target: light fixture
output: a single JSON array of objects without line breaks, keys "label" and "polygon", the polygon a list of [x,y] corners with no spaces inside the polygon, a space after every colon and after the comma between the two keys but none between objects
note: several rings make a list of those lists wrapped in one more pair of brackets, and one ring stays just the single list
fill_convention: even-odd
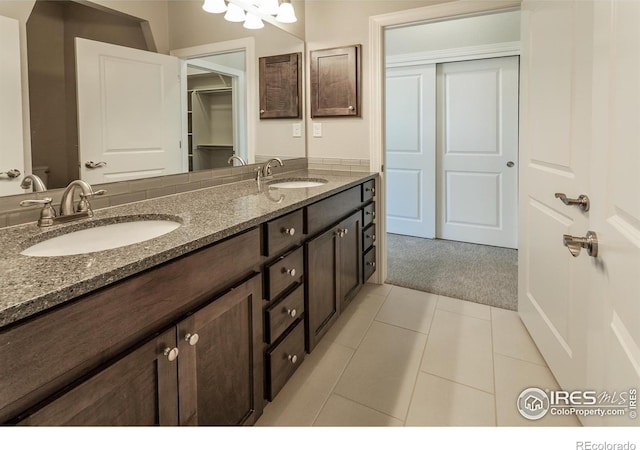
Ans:
[{"label": "light fixture", "polygon": [[293,23],[297,21],[293,7],[289,0],[283,0],[279,7],[278,14],[275,18],[278,21],[282,23]]},{"label": "light fixture", "polygon": [[226,11],[227,7],[224,0],[205,0],[202,7],[206,12],[213,13],[221,13]]},{"label": "light fixture", "polygon": [[258,29],[264,27],[262,19],[284,23],[293,23],[297,21],[291,0],[226,0],[226,5],[224,0],[204,0],[203,10],[210,13],[222,13],[226,11],[224,17],[227,21],[236,22],[244,22],[244,27],[250,29]]},{"label": "light fixture", "polygon": [[254,14],[249,12],[247,12],[243,27],[249,29],[260,29],[264,27],[264,25],[261,19],[261,18]]},{"label": "light fixture", "polygon": [[245,22],[246,16],[244,9],[234,3],[230,2],[229,1],[226,13],[224,19],[231,22]]}]

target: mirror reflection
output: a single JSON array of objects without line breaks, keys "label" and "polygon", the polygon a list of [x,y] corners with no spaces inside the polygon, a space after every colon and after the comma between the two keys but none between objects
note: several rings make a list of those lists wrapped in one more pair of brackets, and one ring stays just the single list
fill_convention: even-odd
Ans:
[{"label": "mirror reflection", "polygon": [[[301,120],[260,121],[258,111],[253,111],[251,95],[257,93],[257,75],[243,66],[246,56],[242,50],[177,59],[187,78],[180,88],[179,111],[159,126],[151,118],[155,112],[158,116],[164,100],[148,99],[146,110],[131,106],[133,97],[148,95],[154,90],[163,90],[141,72],[134,83],[118,82],[132,79],[127,72],[114,75],[112,83],[101,90],[89,83],[87,100],[80,99],[83,65],[76,53],[76,38],[147,52],[170,58],[167,53],[249,36],[255,40],[254,58],[296,51],[304,52],[304,41],[268,23],[260,30],[247,30],[236,24],[218,24],[224,18],[202,12],[202,2],[138,2],[101,0],[76,2],[71,0],[49,1],[38,0],[0,4],[0,14],[16,18],[25,25],[27,42],[22,41],[20,51],[26,53],[27,64],[21,68],[29,73],[23,80],[23,91],[28,91],[29,142],[24,143],[24,175],[32,173],[39,175],[50,189],[64,187],[72,180],[81,178],[95,184],[237,165],[241,158],[248,163],[259,162],[267,157],[296,158],[305,156],[304,131],[301,137],[292,136],[293,125],[303,125]],[[171,166],[152,161],[159,148],[178,154]],[[163,143],[161,137],[169,131],[175,133]],[[82,103],[93,105],[94,110],[82,110]],[[92,180],[90,173],[101,173],[101,177]],[[19,189],[8,194],[23,193],[29,190]],[[168,27],[157,17],[168,19]]]}]

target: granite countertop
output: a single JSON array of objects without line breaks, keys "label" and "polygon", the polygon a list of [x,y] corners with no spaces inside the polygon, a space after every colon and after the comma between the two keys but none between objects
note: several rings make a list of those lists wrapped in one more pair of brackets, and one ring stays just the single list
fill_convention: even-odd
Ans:
[{"label": "granite countertop", "polygon": [[[200,248],[321,199],[373,177],[370,173],[355,174],[306,170],[282,174],[271,180],[263,180],[261,190],[253,180],[239,182],[97,210],[92,218],[40,229],[35,222],[7,228],[0,229],[0,250],[3,256],[0,260],[0,329],[15,322],[139,272]],[[29,257],[20,254],[26,247],[50,237],[91,225],[130,220],[134,217],[175,219],[183,223],[179,228],[163,236],[129,246],[86,254],[56,257]],[[322,178],[329,182],[318,187],[295,189],[269,189],[267,183],[295,178]]]}]

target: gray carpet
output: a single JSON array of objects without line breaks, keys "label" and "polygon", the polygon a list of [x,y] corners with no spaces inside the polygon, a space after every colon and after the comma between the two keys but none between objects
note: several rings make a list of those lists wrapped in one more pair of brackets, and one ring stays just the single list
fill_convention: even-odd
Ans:
[{"label": "gray carpet", "polygon": [[426,239],[387,233],[387,252],[388,272],[387,283],[395,285],[512,310],[517,310],[517,250],[451,241]]}]

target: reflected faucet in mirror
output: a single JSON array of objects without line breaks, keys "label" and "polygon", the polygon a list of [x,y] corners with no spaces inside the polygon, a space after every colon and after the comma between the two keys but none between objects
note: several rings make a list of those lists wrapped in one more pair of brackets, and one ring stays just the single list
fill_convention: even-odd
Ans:
[{"label": "reflected faucet in mirror", "polygon": [[233,161],[236,160],[238,161],[241,166],[246,166],[247,164],[247,162],[241,157],[237,155],[232,155],[227,161],[227,162],[229,165],[233,165]]},{"label": "reflected faucet in mirror", "polygon": [[[89,200],[92,196],[105,194],[106,190],[93,191],[92,187],[83,180],[73,180],[67,187],[62,195],[59,215],[56,214],[55,209],[51,206],[52,198],[47,197],[43,199],[25,200],[20,202],[20,206],[30,206],[40,204],[44,205],[38,221],[38,226],[45,227],[60,223],[64,223],[84,218],[93,217],[93,212]],[[76,190],[80,191],[78,204],[74,207],[74,195]]]},{"label": "reflected faucet in mirror", "polygon": [[34,174],[27,174],[21,183],[20,187],[25,190],[32,189],[33,192],[42,192],[47,190],[45,185],[41,178]]}]

